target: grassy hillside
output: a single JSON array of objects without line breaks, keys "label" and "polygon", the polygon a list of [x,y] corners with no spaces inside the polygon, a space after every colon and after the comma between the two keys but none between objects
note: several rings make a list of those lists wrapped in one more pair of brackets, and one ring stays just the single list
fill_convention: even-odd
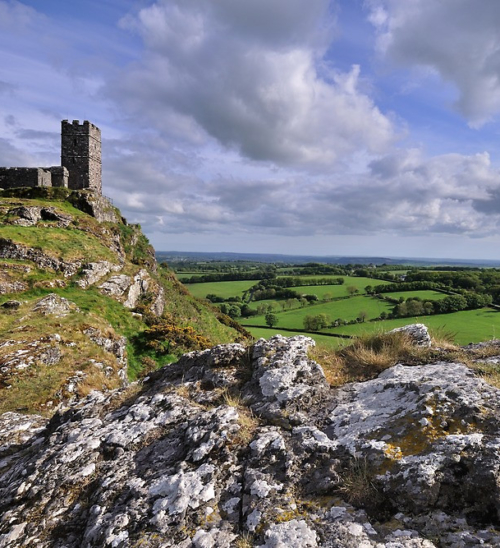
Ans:
[{"label": "grassy hillside", "polygon": [[184,352],[241,339],[245,334],[243,329],[238,330],[212,306],[189,294],[166,266],[157,267],[153,250],[137,225],[128,225],[116,211],[116,222],[101,222],[74,206],[74,193],[65,189],[22,189],[18,192],[6,191],[0,193],[0,411],[17,410],[50,414],[61,402],[84,396],[92,389],[113,388],[123,384],[125,375],[132,379],[172,360]]}]

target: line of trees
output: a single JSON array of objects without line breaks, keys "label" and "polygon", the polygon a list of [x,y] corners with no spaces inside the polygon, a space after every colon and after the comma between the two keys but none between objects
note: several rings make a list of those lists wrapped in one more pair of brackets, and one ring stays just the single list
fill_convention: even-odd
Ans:
[{"label": "line of trees", "polygon": [[245,271],[225,273],[213,273],[200,275],[196,275],[183,279],[182,283],[186,284],[215,282],[226,281],[234,281],[257,280],[275,278],[276,276],[276,269],[267,269],[263,271]]},{"label": "line of trees", "polygon": [[469,292],[463,295],[458,294],[454,295],[449,295],[441,300],[431,301],[430,300],[424,301],[418,298],[410,298],[405,301],[398,304],[392,309],[392,317],[402,317],[426,315],[449,313],[467,310],[482,308],[492,303],[492,297],[489,295],[483,295]]}]

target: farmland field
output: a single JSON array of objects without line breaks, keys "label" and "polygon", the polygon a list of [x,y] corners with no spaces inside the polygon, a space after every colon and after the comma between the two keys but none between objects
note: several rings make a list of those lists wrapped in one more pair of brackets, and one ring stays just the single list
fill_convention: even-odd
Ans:
[{"label": "farmland field", "polygon": [[431,301],[440,300],[448,296],[446,293],[436,291],[428,290],[416,290],[412,291],[406,291],[386,293],[383,294],[384,297],[389,297],[395,299],[403,298],[406,299],[418,297],[423,301],[429,300]]},{"label": "farmland field", "polygon": [[326,286],[308,286],[309,287],[327,287],[331,288],[335,287],[344,289],[342,295],[346,295],[346,286],[355,286],[359,291],[364,293],[364,288],[369,285],[374,286],[387,284],[387,281],[364,277],[331,275],[308,275],[306,276],[300,276],[301,280],[304,280],[304,286],[307,286],[307,282],[307,281],[313,279],[331,279],[344,278],[344,284],[335,286],[334,285]]},{"label": "farmland field", "polygon": [[[289,329],[302,330],[304,318],[308,315],[316,315],[324,313],[330,316],[332,320],[339,318],[346,320],[355,320],[362,311],[366,312],[367,319],[378,318],[382,312],[389,312],[393,306],[389,303],[372,297],[364,296],[356,296],[350,298],[318,304],[283,312],[277,314],[278,318],[277,328],[281,327]],[[262,315],[245,319],[241,323],[246,326],[265,326],[265,317]]]},{"label": "farmland field", "polygon": [[[500,272],[478,270],[456,271],[443,270],[441,279],[438,270],[432,270],[432,275],[446,291],[422,290],[403,291],[413,281],[419,281],[419,273],[414,270],[388,270],[388,281],[364,276],[368,272],[384,277],[383,268],[359,268],[345,267],[344,274],[318,274],[321,270],[316,263],[299,268],[294,264],[286,266],[277,265],[264,267],[267,274],[274,268],[274,276],[300,278],[302,285],[285,288],[273,282],[274,277],[266,275],[260,286],[261,293],[256,295],[267,298],[248,302],[249,293],[246,300],[229,301],[232,297],[243,298],[245,291],[257,284],[259,280],[225,281],[190,284],[185,287],[195,296],[204,299],[210,293],[228,302],[216,304],[220,309],[247,328],[256,337],[268,337],[278,332],[286,336],[301,334],[313,337],[319,344],[334,347],[344,344],[343,340],[329,335],[338,334],[352,336],[377,330],[387,330],[419,321],[433,329],[455,334],[455,341],[460,344],[488,340],[500,335],[500,312],[493,307],[473,310],[463,310],[448,314],[378,320],[379,318],[402,312],[394,310],[395,302],[400,299],[418,298],[422,301],[441,301],[449,295],[458,294],[472,287],[478,288],[479,294],[489,296],[494,303],[500,304]],[[337,327],[318,327],[319,335],[303,332],[305,316],[317,316],[321,314],[328,316],[324,325],[337,325]],[[389,283],[397,284],[390,288],[396,290],[381,296],[391,298],[392,302],[365,294],[365,286],[375,287]],[[221,262],[219,272],[222,276],[234,268],[238,275],[264,271],[263,267],[253,264],[248,269]],[[192,270],[184,264],[185,272],[179,272],[179,278],[202,273],[204,264],[194,264]],[[311,285],[311,280],[334,280],[339,278],[345,280],[342,285]],[[266,312],[274,312],[269,323],[277,322],[272,329],[266,326]],[[316,302],[310,296],[307,300],[294,298],[292,292],[301,296],[316,295]],[[409,279],[405,282],[393,277],[406,272]],[[349,287],[358,289],[353,296]],[[342,265],[337,265],[338,271],[342,272]],[[258,309],[261,314],[253,315]],[[291,273],[284,276],[285,271]]]},{"label": "farmland field", "polygon": [[209,294],[214,294],[223,298],[235,297],[237,296],[241,297],[244,291],[248,289],[258,282],[255,280],[246,280],[244,281],[230,281],[218,282],[198,283],[186,285],[190,293],[195,296],[200,298],[204,298]]},{"label": "farmland field", "polygon": [[359,324],[344,326],[328,330],[332,332],[350,335],[357,335],[378,330],[388,330],[417,322],[423,323],[429,328],[455,334],[455,343],[463,345],[473,342],[478,342],[500,337],[500,312],[490,308],[464,311],[447,314],[425,316],[417,318],[404,318]]}]

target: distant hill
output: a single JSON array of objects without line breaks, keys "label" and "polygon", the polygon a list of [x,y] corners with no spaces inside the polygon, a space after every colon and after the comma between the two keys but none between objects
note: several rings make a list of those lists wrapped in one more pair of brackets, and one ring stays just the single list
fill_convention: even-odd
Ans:
[{"label": "distant hill", "polygon": [[275,263],[298,264],[312,262],[331,264],[355,264],[366,265],[370,264],[379,265],[385,264],[389,265],[428,266],[462,266],[485,267],[500,267],[500,261],[453,259],[446,258],[440,259],[428,258],[378,257],[338,256],[293,255],[277,254],[219,252],[193,252],[171,251],[156,251],[157,261],[178,261],[183,259],[190,260],[225,261],[248,261],[268,263]]}]

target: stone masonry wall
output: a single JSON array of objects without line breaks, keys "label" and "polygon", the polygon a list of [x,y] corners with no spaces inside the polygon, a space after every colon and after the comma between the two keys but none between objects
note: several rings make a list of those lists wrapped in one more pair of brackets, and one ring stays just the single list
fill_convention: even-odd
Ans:
[{"label": "stone masonry wall", "polygon": [[68,188],[69,172],[65,167],[59,166],[54,166],[49,168],[52,176],[52,187],[61,187]]},{"label": "stone masonry wall", "polygon": [[23,187],[52,186],[52,178],[50,168],[0,168],[0,188],[18,188]]},{"label": "stone masonry wall", "polygon": [[61,165],[69,170],[69,178],[68,185],[70,189],[89,189],[101,195],[102,189],[101,176],[102,172],[101,155],[101,133],[98,127],[85,120],[81,125],[77,119],[71,123],[63,119],[61,131]]}]

